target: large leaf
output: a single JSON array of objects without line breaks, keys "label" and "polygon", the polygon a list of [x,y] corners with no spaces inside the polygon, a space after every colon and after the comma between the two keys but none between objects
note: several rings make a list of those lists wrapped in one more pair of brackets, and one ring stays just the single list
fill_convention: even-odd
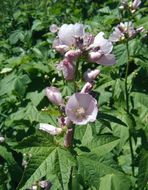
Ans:
[{"label": "large leaf", "polygon": [[101,135],[97,137],[92,139],[91,142],[89,142],[86,146],[90,149],[91,153],[94,153],[98,155],[99,156],[101,156],[111,151],[112,150],[119,144],[120,140],[114,137],[107,135]]},{"label": "large leaf", "polygon": [[99,190],[124,190],[122,189],[126,190],[129,190],[131,185],[129,180],[128,179],[123,177],[123,175],[117,174],[109,174],[105,175],[105,176],[101,178]]},{"label": "large leaf", "polygon": [[101,177],[102,177],[108,174],[114,175],[118,175],[123,176],[120,179],[124,178],[123,179],[125,180],[126,178],[126,181],[129,185],[130,183],[130,182],[126,176],[122,173],[114,169],[108,165],[98,160],[99,159],[95,156],[87,154],[83,154],[83,155],[78,156],[78,165],[79,173],[82,177],[86,185],[90,187],[94,187],[98,190],[99,190],[100,182]]},{"label": "large leaf", "polygon": [[56,141],[54,141],[53,136],[43,132],[37,132],[37,134],[29,137],[23,140],[20,144],[16,146],[17,151],[19,151],[23,153],[31,155],[29,162],[27,165],[27,167],[24,172],[22,179],[19,185],[18,189],[25,189],[31,187],[31,185],[39,180],[43,177],[45,176],[50,180],[53,185],[53,187],[68,190],[68,186],[71,170],[73,165],[74,167],[75,163],[75,162],[74,158],[69,151],[63,148],[58,147]]},{"label": "large leaf", "polygon": [[[60,188],[61,189],[68,190],[68,185],[70,177],[71,170],[75,163],[73,156],[66,150],[61,148],[55,147],[46,147],[46,149],[41,147],[36,154],[32,156],[25,171],[22,179],[19,185],[18,189],[23,190],[32,186],[33,183],[41,179],[42,177],[47,176],[53,185],[53,190],[54,188],[54,184],[51,180],[52,178],[58,180]],[[58,185],[56,184],[55,184],[56,186]],[[51,175],[51,179],[50,177]]]}]

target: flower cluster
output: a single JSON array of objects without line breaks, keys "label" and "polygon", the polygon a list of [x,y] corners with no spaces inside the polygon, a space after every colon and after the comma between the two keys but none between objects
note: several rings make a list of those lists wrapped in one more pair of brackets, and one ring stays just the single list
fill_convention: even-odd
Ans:
[{"label": "flower cluster", "polygon": [[[59,28],[55,25],[50,26],[50,30],[54,33],[58,32],[57,37],[53,43],[53,47],[55,50],[63,55],[64,59],[56,66],[58,71],[62,72],[62,73],[66,81],[72,80],[76,80],[77,78],[76,76],[79,68],[75,62],[81,57],[87,61],[109,66],[115,64],[115,56],[111,53],[113,48],[112,42],[104,38],[104,33],[102,32],[98,33],[95,37],[91,34],[85,32],[85,27],[81,24],[78,23],[74,24],[64,24]],[[53,86],[48,87],[45,89],[45,93],[51,103],[59,107],[60,112],[60,116],[58,119],[59,127],[44,123],[40,123],[39,129],[47,132],[52,135],[56,135],[60,134],[66,129],[64,144],[65,148],[71,146],[73,134],[73,125],[85,125],[90,122],[94,122],[96,120],[98,112],[98,106],[97,101],[90,93],[92,89],[94,84],[94,80],[99,76],[101,70],[95,69],[93,70],[89,69],[83,73],[83,79],[85,83],[80,92],[75,91],[72,95],[65,100],[62,96],[59,89]]]},{"label": "flower cluster", "polygon": [[141,0],[134,0],[133,2],[129,2],[129,4],[127,0],[122,0],[121,4],[119,8],[121,10],[128,10],[132,13],[136,13],[135,12],[139,7],[141,3]]},{"label": "flower cluster", "polygon": [[[68,24],[64,24],[58,29],[57,27],[58,33],[57,37],[54,41],[53,44],[53,48],[58,52],[59,52],[64,55],[64,59],[57,65],[57,69],[62,72],[63,75],[66,80],[73,80],[75,76],[75,66],[74,61],[80,57],[82,56],[88,61],[103,65],[111,65],[115,64],[115,55],[111,54],[113,47],[112,43],[111,41],[104,38],[104,33],[102,32],[99,33],[95,36],[89,33],[86,33],[85,30],[84,25],[77,23],[76,24],[72,24],[66,25]],[[49,29],[53,32],[55,32],[55,25],[52,25]]]},{"label": "flower cluster", "polygon": [[109,39],[111,40],[109,41],[116,42],[121,41],[125,39],[130,39],[135,37],[138,33],[143,32],[144,28],[142,27],[135,29],[132,22],[130,21],[128,22],[122,23],[122,22],[116,26],[114,32],[110,35]]}]

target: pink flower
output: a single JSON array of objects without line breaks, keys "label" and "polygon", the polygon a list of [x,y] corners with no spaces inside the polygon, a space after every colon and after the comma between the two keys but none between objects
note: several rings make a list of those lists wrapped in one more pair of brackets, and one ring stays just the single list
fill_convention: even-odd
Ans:
[{"label": "pink flower", "polygon": [[122,22],[118,25],[117,26],[116,28],[115,26],[115,31],[111,34],[109,38],[111,40],[109,41],[116,42],[120,41],[128,37],[129,38],[133,38],[136,34],[136,30],[135,30],[132,22],[131,21],[129,22],[122,23]]},{"label": "pink flower", "polygon": [[108,40],[103,37],[105,35],[103,34],[105,33],[102,32],[98,33],[96,37],[95,36],[94,41],[90,46],[91,50],[93,48],[94,51],[97,51],[103,54],[108,54],[112,51],[113,47],[112,43]]},{"label": "pink flower", "polygon": [[56,33],[58,30],[59,29],[57,25],[53,24],[50,26],[50,30],[52,33]]},{"label": "pink flower", "polygon": [[97,101],[90,95],[85,93],[74,93],[69,99],[66,105],[65,110],[68,117],[74,124],[83,125],[87,124],[89,122],[94,122],[96,119],[98,111]]},{"label": "pink flower", "polygon": [[62,105],[64,101],[63,102],[62,96],[59,90],[60,89],[55,88],[57,87],[50,86],[52,87],[48,87],[45,89],[45,93],[49,100],[54,104],[58,105]]},{"label": "pink flower", "polygon": [[93,70],[88,69],[84,74],[83,76],[84,76],[85,81],[90,82],[91,82],[96,79],[99,74],[100,74],[100,70],[97,69]]},{"label": "pink flower", "polygon": [[57,69],[60,71],[62,71],[63,75],[66,80],[73,80],[75,76],[75,65],[67,59],[65,59],[61,62],[59,62],[61,63],[57,65]]},{"label": "pink flower", "polygon": [[76,41],[75,38],[79,38],[83,36],[84,34],[84,28],[83,24],[75,23],[77,24],[64,24],[60,27],[58,35],[59,39],[65,44],[69,46],[74,45],[75,45]]},{"label": "pink flower", "polygon": [[93,86],[93,84],[89,82],[87,82],[83,87],[81,91],[81,93],[88,93],[92,90]]},{"label": "pink flower", "polygon": [[77,41],[77,39],[79,39],[83,37],[84,33],[84,28],[83,24],[75,23],[77,24],[63,24],[60,28],[58,34],[58,38],[54,40],[53,45],[54,48],[61,53],[63,53],[71,49],[71,47],[76,47]]},{"label": "pink flower", "polygon": [[62,44],[62,40],[61,42],[58,38],[54,40],[53,44],[53,48],[57,50],[56,51],[61,53],[62,54],[69,50],[69,46],[63,43]]},{"label": "pink flower", "polygon": [[101,31],[95,38],[93,43],[89,46],[89,48],[91,51],[89,53],[89,57],[90,61],[95,62],[99,64],[106,65],[111,65],[115,64],[115,56],[112,54],[110,54],[113,48],[112,42],[108,40],[103,37],[104,35],[103,31],[102,33]]},{"label": "pink flower", "polygon": [[39,129],[44,131],[52,135],[57,135],[61,133],[62,132],[62,128],[57,128],[52,125],[44,123],[40,123],[39,128]]}]

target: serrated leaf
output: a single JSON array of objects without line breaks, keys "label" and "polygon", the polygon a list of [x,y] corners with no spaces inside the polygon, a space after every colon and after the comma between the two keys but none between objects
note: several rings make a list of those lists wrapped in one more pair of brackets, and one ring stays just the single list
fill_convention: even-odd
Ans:
[{"label": "serrated leaf", "polygon": [[123,175],[115,174],[108,174],[101,178],[99,190],[123,190],[123,189],[125,190],[129,190],[131,185],[129,180],[128,179],[123,177]]},{"label": "serrated leaf", "polygon": [[[100,179],[105,175],[109,174],[120,175],[128,180],[124,174],[116,170],[102,162],[99,161],[96,156],[91,155],[87,154],[83,154],[83,155],[78,156],[78,167],[79,173],[82,177],[85,183],[90,187],[94,187],[98,190],[101,190],[99,189],[100,183]],[[130,181],[129,182],[130,184]]]},{"label": "serrated leaf", "polygon": [[[120,140],[115,137],[111,135],[100,135],[98,136],[97,136],[93,138],[88,139],[85,144],[82,144],[82,146],[87,147],[88,150],[90,150],[90,154],[94,153],[99,156],[101,156],[107,153],[108,153],[114,149],[120,142]],[[80,152],[79,155],[84,153],[82,152]]]},{"label": "serrated leaf", "polygon": [[39,131],[37,131],[35,135],[30,136],[24,139],[16,146],[15,145],[15,149],[18,151],[22,151],[21,152],[25,153],[29,154],[27,153],[33,154],[37,152],[40,148],[47,148],[51,146],[55,146],[55,142],[53,136],[47,133]]},{"label": "serrated leaf", "polygon": [[[57,179],[58,179],[62,189],[67,190],[68,190],[68,186],[70,175],[71,169],[75,164],[74,158],[73,157],[68,151],[57,147],[56,149],[55,147],[51,148],[47,147],[46,150],[41,147],[36,154],[32,156],[25,171],[22,179],[19,185],[18,189],[20,190],[24,190],[32,186],[32,184],[40,179],[45,176],[48,176],[48,178],[51,176]],[[53,186],[54,188],[54,183]]]}]

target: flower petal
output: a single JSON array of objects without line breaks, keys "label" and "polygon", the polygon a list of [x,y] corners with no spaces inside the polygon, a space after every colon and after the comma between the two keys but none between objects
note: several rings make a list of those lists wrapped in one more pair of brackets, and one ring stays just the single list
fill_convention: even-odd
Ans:
[{"label": "flower petal", "polygon": [[116,63],[115,56],[112,54],[108,54],[104,55],[99,59],[97,63],[102,65],[109,66],[114,65]]}]

